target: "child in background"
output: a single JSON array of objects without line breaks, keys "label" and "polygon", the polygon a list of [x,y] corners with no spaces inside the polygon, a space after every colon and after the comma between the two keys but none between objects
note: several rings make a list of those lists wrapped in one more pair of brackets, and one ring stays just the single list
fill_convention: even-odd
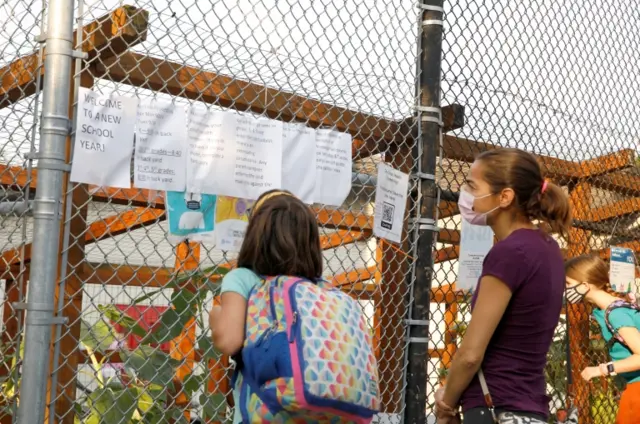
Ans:
[{"label": "child in background", "polygon": [[581,373],[586,382],[594,378],[620,375],[626,380],[627,384],[620,401],[616,424],[640,424],[640,307],[635,303],[631,303],[617,295],[612,289],[609,279],[609,268],[605,262],[597,256],[583,255],[566,261],[566,293],[567,301],[575,304],[583,301],[593,306],[593,315],[600,327],[608,348],[612,362],[588,367]]}]

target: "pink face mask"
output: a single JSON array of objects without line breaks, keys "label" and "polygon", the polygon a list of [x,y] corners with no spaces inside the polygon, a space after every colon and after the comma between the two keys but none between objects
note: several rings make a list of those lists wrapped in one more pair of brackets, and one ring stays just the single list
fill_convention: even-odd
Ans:
[{"label": "pink face mask", "polygon": [[491,196],[491,193],[483,196],[475,197],[470,193],[464,189],[460,191],[458,203],[459,210],[463,218],[469,223],[473,225],[486,226],[487,224],[487,215],[498,209],[499,206],[485,213],[479,213],[473,210],[474,200],[481,199]]}]

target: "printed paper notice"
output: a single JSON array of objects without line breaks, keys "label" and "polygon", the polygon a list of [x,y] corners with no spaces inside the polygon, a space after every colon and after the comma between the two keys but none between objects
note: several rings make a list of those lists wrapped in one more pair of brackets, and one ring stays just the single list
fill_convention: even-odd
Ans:
[{"label": "printed paper notice", "polygon": [[248,218],[249,212],[253,205],[254,201],[225,196],[218,196],[217,200],[215,217],[216,237],[216,247],[224,251],[239,252],[248,224]]},{"label": "printed paper notice", "polygon": [[225,183],[224,179],[228,179],[224,174],[229,171],[229,164],[234,164],[235,156],[232,146],[235,129],[235,114],[219,111],[210,111],[203,107],[191,107],[189,115],[188,144],[188,158],[186,191],[194,193],[219,194],[221,188]]},{"label": "printed paper notice", "polygon": [[189,191],[230,196],[249,199],[257,199],[263,192],[281,187],[282,171],[282,122],[274,120],[240,115],[230,112],[208,111],[197,107],[191,109],[189,129],[189,147],[190,165],[187,175],[187,187]]},{"label": "printed paper notice", "polygon": [[351,187],[352,157],[352,138],[350,134],[343,133],[330,130],[321,129],[316,132],[316,180],[314,202],[337,207],[341,206],[349,194]]},{"label": "printed paper notice", "polygon": [[302,124],[295,124],[283,123],[283,147],[282,170],[282,188],[291,192],[301,199],[304,203],[311,204],[314,202],[314,196],[316,180],[316,133],[314,129],[306,127]]},{"label": "printed paper notice", "polygon": [[462,219],[461,231],[461,235],[458,276],[456,287],[459,290],[475,290],[482,271],[482,267],[484,259],[493,245],[494,234],[489,226],[478,226],[470,224]]},{"label": "printed paper notice", "polygon": [[204,194],[172,191],[166,191],[166,207],[168,215],[169,237],[172,241],[181,241],[187,239],[194,241],[215,242],[214,230],[215,226],[214,220],[216,203],[216,196]]},{"label": "printed paper notice", "polygon": [[610,284],[615,291],[623,293],[628,293],[635,290],[635,265],[634,254],[631,249],[619,247],[610,247]]},{"label": "printed paper notice", "polygon": [[226,180],[221,194],[239,198],[256,200],[262,193],[270,190],[281,188],[282,176],[282,167],[283,131],[282,122],[274,120],[262,118],[257,119],[251,116],[240,115],[236,117],[235,142],[235,165],[232,171],[225,174]]},{"label": "printed paper notice", "polygon": [[186,112],[184,107],[167,102],[160,102],[153,100],[141,102],[138,107],[136,131],[134,171],[134,186],[153,190],[176,191],[184,191],[186,187],[186,178],[187,158],[186,153],[187,143]]},{"label": "printed paper notice", "polygon": [[70,181],[75,182],[93,184],[106,187],[131,188],[131,161],[134,139],[134,128],[136,121],[138,99],[118,96],[104,96],[97,94],[86,88],[80,87],[79,92],[73,160]]},{"label": "printed paper notice", "polygon": [[375,198],[375,212],[373,233],[377,236],[397,243],[401,243],[405,211],[408,193],[408,186],[409,176],[381,162],[378,166],[378,174]]}]

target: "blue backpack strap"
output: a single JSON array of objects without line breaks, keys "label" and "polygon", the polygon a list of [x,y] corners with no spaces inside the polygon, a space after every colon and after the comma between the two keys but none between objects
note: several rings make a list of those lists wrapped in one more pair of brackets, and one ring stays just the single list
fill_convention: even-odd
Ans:
[{"label": "blue backpack strap", "polygon": [[609,305],[605,311],[604,316],[605,323],[609,331],[612,335],[612,337],[609,341],[609,349],[617,342],[621,344],[626,348],[628,348],[623,338],[619,335],[617,330],[615,330],[609,319],[609,316],[613,310],[621,308],[625,308],[634,310],[640,313],[640,307],[636,304],[628,302],[624,300],[620,299],[615,301]]}]

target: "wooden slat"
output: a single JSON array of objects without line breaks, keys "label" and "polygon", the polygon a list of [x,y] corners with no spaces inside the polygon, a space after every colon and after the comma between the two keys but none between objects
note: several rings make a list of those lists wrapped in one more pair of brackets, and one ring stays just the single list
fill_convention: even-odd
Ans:
[{"label": "wooden slat", "polygon": [[634,166],[636,157],[635,151],[632,149],[625,149],[623,150],[580,162],[581,178],[595,177],[601,175],[609,174],[609,173]]},{"label": "wooden slat", "polygon": [[370,237],[370,233],[362,231],[354,231],[340,230],[335,233],[328,235],[321,235],[320,239],[321,249],[326,250],[347,245],[360,241],[366,240]]},{"label": "wooden slat", "polygon": [[[87,52],[91,60],[100,57],[98,61],[122,54],[129,48],[146,40],[148,23],[148,12],[131,6],[123,6],[106,15],[100,17],[83,27],[83,40],[82,51]],[[23,57],[0,69],[0,110],[35,93],[38,70],[38,57],[40,53],[36,52]],[[40,73],[44,73],[45,69],[41,68]],[[74,31],[73,40],[77,39]]]},{"label": "wooden slat", "polygon": [[[573,381],[572,390],[574,397],[574,401],[580,412],[579,423],[591,423],[591,417],[589,410],[589,399],[590,393],[589,384],[581,378],[580,373],[588,365],[590,360],[586,351],[589,345],[589,314],[584,304],[569,304],[567,308],[567,318],[570,322],[568,334],[572,367]],[[593,199],[592,187],[587,182],[580,182],[570,191],[570,202],[575,219],[584,219],[588,217]],[[573,227],[570,233],[570,242],[568,246],[568,257],[575,257],[589,252],[589,244],[590,232]]]},{"label": "wooden slat", "polygon": [[[166,216],[164,210],[138,207],[121,213],[115,214],[104,219],[93,223],[89,226],[84,236],[84,243],[87,244],[93,243],[102,239],[116,236],[120,234],[162,221]],[[11,249],[3,252],[0,258],[0,268],[7,268],[23,261],[26,263],[30,261],[31,257],[31,242],[24,246],[25,251],[24,256],[21,256],[21,247]]]},{"label": "wooden slat", "polygon": [[[341,131],[350,133],[354,138],[354,157],[361,151],[363,157],[386,150],[386,146],[396,140],[403,141],[409,134],[408,129],[402,123],[325,103],[291,93],[193,67],[131,52],[122,55],[96,63],[93,72],[96,77],[168,94],[187,98],[241,111],[250,111],[267,115],[275,119],[304,122],[313,127],[334,127]],[[450,126],[445,128],[445,132],[459,128],[464,124],[464,108],[458,104],[443,108],[443,121]]]},{"label": "wooden slat", "polygon": [[376,266],[372,266],[365,269],[359,269],[335,275],[329,278],[333,285],[337,287],[347,287],[356,283],[373,279],[377,268]]},{"label": "wooden slat", "polygon": [[393,121],[332,105],[327,104],[301,96],[196,68],[131,52],[95,64],[94,76],[96,77],[168,94],[187,98],[241,111],[252,111],[285,121],[297,121],[304,122],[313,127],[334,127],[341,131],[351,133],[355,138],[393,141],[399,133],[399,124]]},{"label": "wooden slat", "polygon": [[603,221],[620,217],[634,213],[640,212],[640,197],[634,198],[627,199],[608,205],[592,209],[586,212],[591,221],[596,222]]},{"label": "wooden slat", "polygon": [[[193,372],[195,364],[196,326],[196,320],[193,318],[189,320],[180,336],[170,342],[171,349],[170,356],[176,360],[180,361],[181,365],[177,367],[174,378],[181,382],[187,376]],[[199,243],[189,242],[185,241],[177,246],[175,254],[175,272],[180,273],[197,269],[199,267],[201,247]],[[189,401],[188,395],[184,391],[179,391],[175,397],[176,403],[185,403]],[[184,411],[184,417],[188,422],[190,419],[190,411]],[[195,287],[191,287],[187,290],[195,291]]]},{"label": "wooden slat", "polygon": [[616,172],[609,174],[596,177],[590,180],[590,183],[595,187],[615,192],[627,196],[640,197],[640,176],[621,172]]},{"label": "wooden slat", "polygon": [[460,251],[460,247],[461,246],[457,245],[434,251],[434,263],[439,263],[448,261],[458,259]]},{"label": "wooden slat", "polygon": [[[443,150],[443,155],[445,158],[467,162],[473,162],[478,154],[483,152],[501,147],[490,143],[479,142],[454,136],[447,135],[444,137]],[[579,178],[582,174],[580,165],[577,163],[541,155],[536,156],[546,175],[550,178],[558,179],[562,183],[570,179]]]},{"label": "wooden slat", "polygon": [[[633,166],[635,158],[633,150],[627,149],[580,162],[573,162],[542,155],[535,155],[548,178],[557,179],[559,183],[563,184],[570,180],[581,178],[596,177]],[[445,158],[467,162],[472,162],[479,153],[501,147],[493,144],[475,141],[448,135],[444,137],[443,149]],[[617,186],[613,182],[610,186]]]}]

